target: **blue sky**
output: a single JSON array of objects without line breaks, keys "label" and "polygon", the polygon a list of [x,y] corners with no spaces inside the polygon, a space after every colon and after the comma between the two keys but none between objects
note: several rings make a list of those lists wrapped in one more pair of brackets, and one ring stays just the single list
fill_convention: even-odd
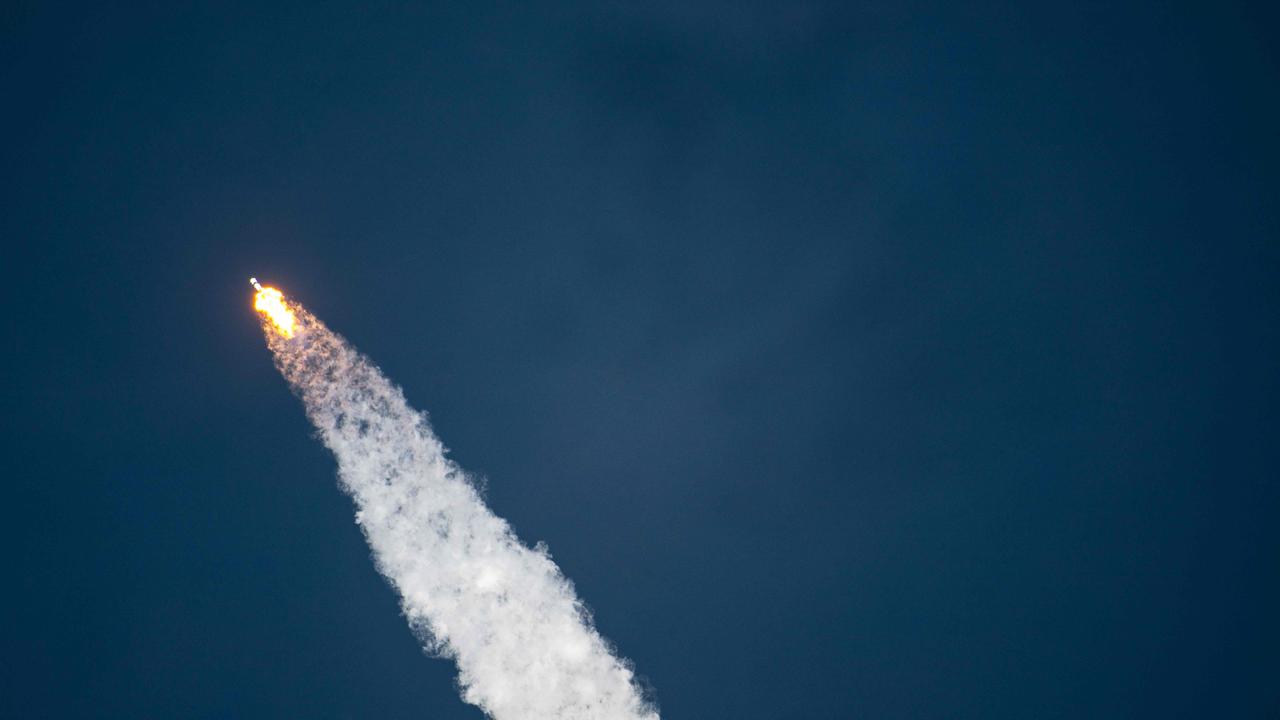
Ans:
[{"label": "blue sky", "polygon": [[664,717],[806,718],[1263,717],[1278,707],[1277,459],[1277,62],[1273,12],[1246,5],[955,3],[627,3],[538,5],[138,4],[123,8],[73,3],[16,5],[3,13],[5,294],[4,453],[11,511],[2,531],[10,556],[0,709],[15,717],[481,717],[455,695],[452,664],[422,654],[373,566],[329,457],[272,367],[248,302],[250,274],[286,289],[374,360],[431,419],[458,463],[488,479],[488,502],[528,542],[544,541],[619,650],[652,685]]}]

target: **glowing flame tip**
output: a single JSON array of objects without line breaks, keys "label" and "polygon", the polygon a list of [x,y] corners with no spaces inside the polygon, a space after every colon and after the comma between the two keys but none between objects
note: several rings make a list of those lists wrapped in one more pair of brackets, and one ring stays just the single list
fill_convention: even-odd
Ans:
[{"label": "glowing flame tip", "polygon": [[272,323],[279,334],[286,338],[292,338],[296,331],[297,323],[296,316],[283,299],[282,291],[269,286],[262,286],[255,278],[251,278],[250,282],[256,289],[254,308],[265,315]]}]

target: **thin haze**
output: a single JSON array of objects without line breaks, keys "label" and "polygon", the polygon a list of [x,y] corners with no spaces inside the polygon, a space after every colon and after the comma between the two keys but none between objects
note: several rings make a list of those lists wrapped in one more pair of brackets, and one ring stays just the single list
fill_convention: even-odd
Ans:
[{"label": "thin haze", "polygon": [[627,661],[616,658],[544,547],[528,548],[517,539],[508,524],[488,509],[463,471],[447,459],[425,416],[409,407],[400,391],[372,363],[306,311],[294,304],[301,331],[286,339],[264,320],[264,330],[279,369],[302,401],[321,438],[336,456],[341,486],[355,499],[357,520],[366,535],[378,567],[400,594],[404,613],[429,650],[457,661],[462,697],[497,720],[641,720],[658,720],[657,711],[642,697]]}]

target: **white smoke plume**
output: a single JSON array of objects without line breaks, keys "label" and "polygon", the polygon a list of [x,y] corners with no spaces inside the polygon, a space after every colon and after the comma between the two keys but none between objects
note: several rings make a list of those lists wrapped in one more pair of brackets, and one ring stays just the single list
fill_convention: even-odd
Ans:
[{"label": "white smoke plume", "polygon": [[462,470],[449,460],[424,415],[408,406],[401,391],[370,362],[308,312],[291,302],[300,331],[286,338],[264,319],[264,331],[278,368],[301,400],[322,441],[336,456],[341,487],[351,495],[377,567],[400,594],[404,614],[431,652],[456,660],[462,697],[497,720],[658,720],[658,714],[640,692],[628,663],[614,656],[564,576],[541,545],[531,549],[520,542],[506,522],[492,514]]}]

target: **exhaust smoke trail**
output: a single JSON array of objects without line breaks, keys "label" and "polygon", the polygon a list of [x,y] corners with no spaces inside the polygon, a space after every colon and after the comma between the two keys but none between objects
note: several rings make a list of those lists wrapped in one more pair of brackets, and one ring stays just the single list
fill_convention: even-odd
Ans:
[{"label": "exhaust smoke trail", "polygon": [[628,663],[614,656],[566,579],[541,545],[532,549],[519,542],[509,525],[490,511],[462,470],[449,460],[424,415],[409,407],[400,391],[367,359],[298,304],[254,280],[255,302],[275,364],[302,402],[322,441],[336,456],[341,487],[355,499],[357,521],[368,541],[378,568],[400,594],[404,614],[429,651],[456,660],[462,697],[496,720],[659,720],[656,710],[642,697]]}]

